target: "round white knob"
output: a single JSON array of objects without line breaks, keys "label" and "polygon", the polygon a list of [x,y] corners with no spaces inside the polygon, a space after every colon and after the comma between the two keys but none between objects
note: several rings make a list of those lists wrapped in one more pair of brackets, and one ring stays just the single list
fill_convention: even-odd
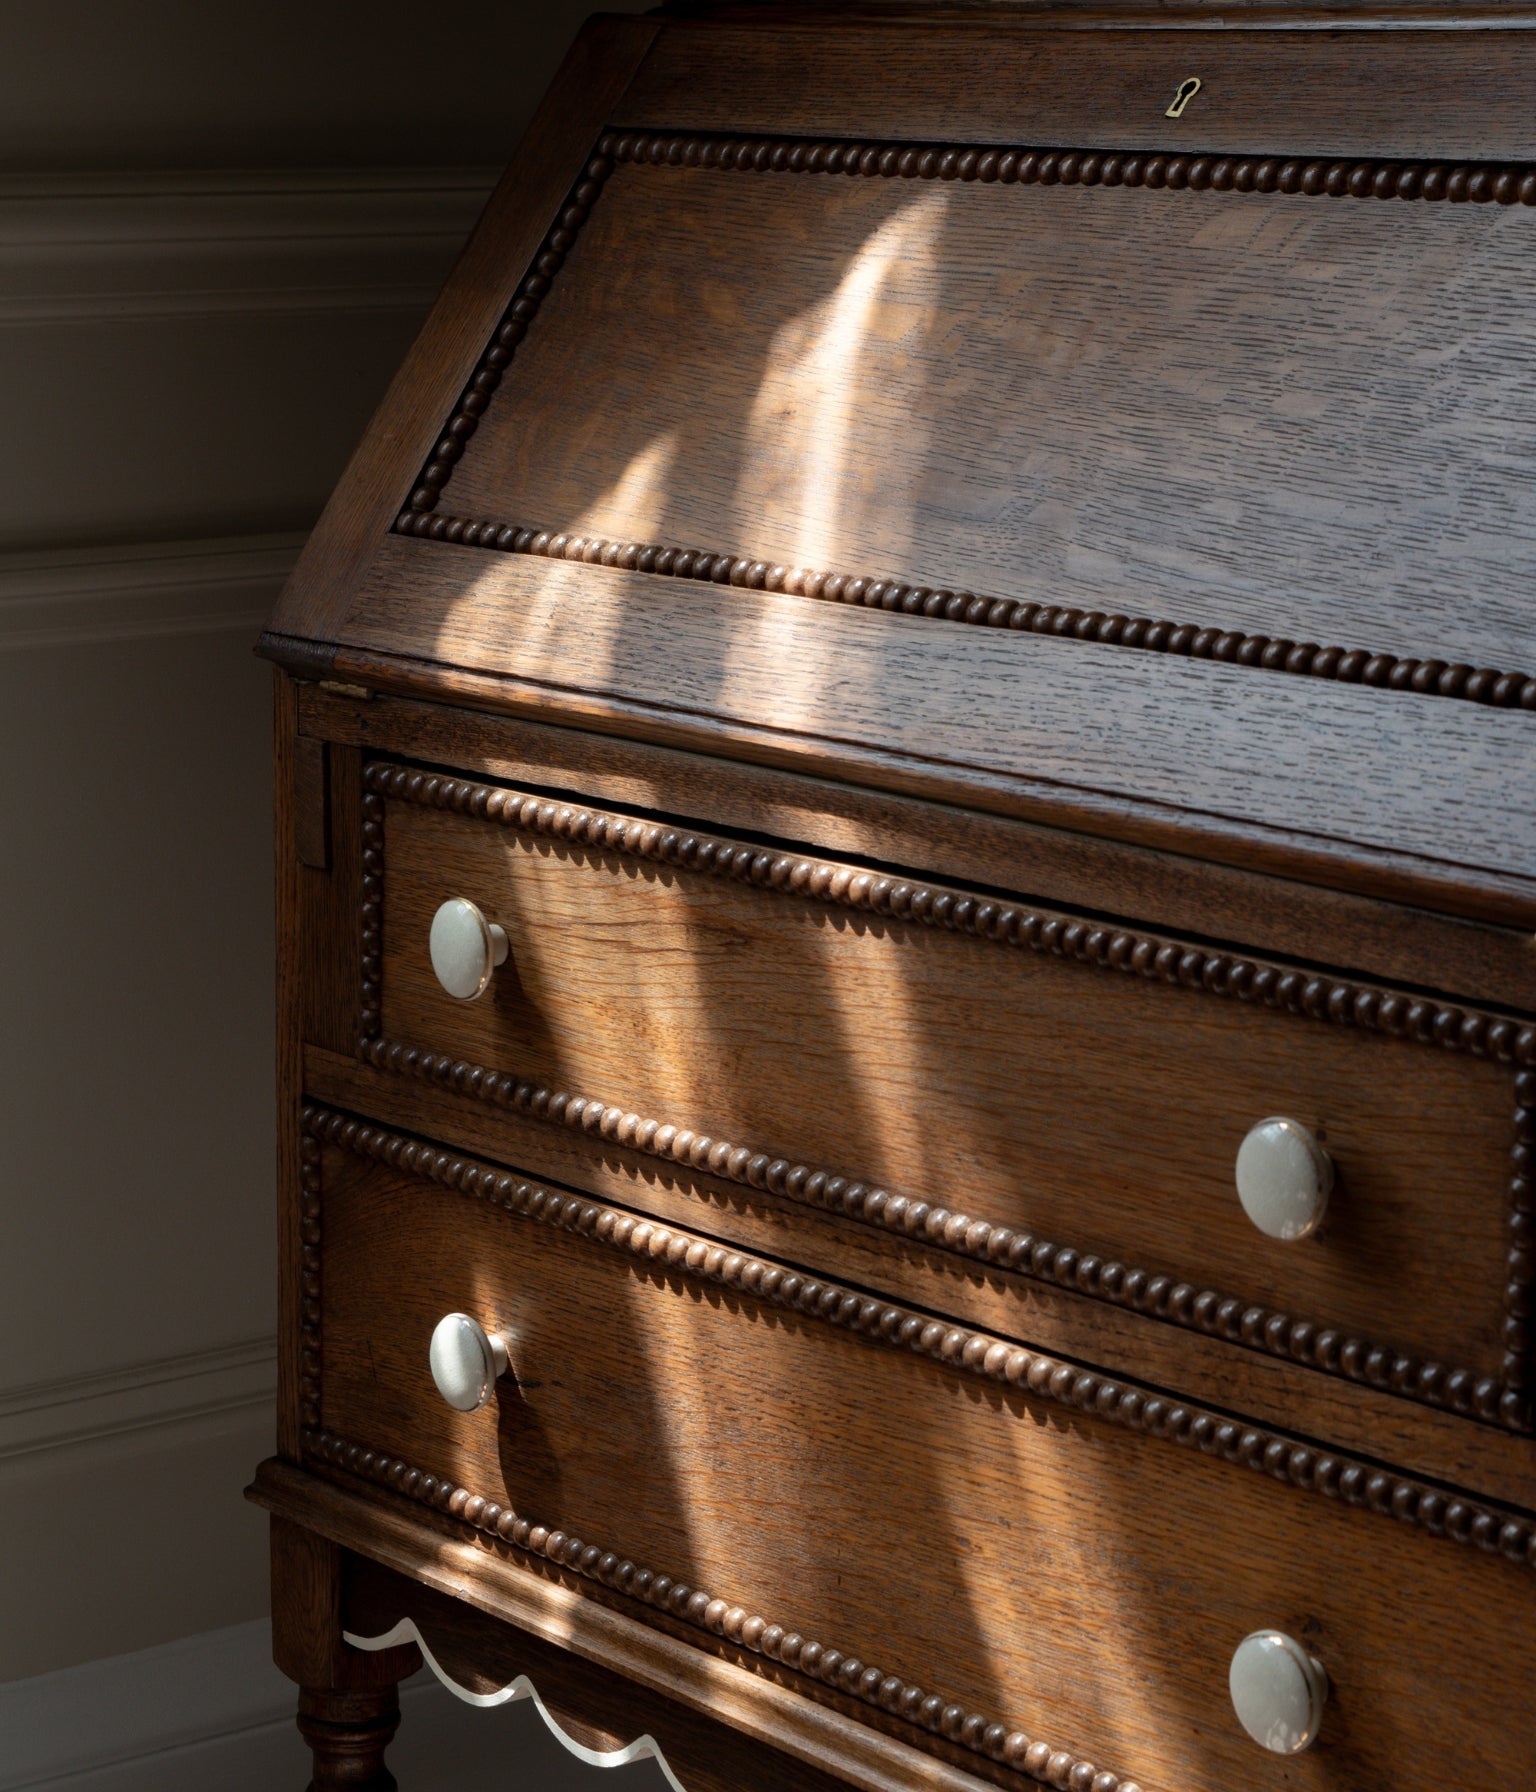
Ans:
[{"label": "round white knob", "polygon": [[1247,1133],[1236,1155],[1235,1174],[1238,1197],[1251,1222],[1268,1237],[1289,1242],[1307,1238],[1322,1222],[1333,1185],[1334,1170],[1331,1158],[1310,1130],[1299,1122],[1282,1116],[1262,1120]]},{"label": "round white knob", "polygon": [[430,1347],[430,1368],[437,1389],[449,1405],[463,1412],[473,1411],[490,1400],[496,1381],[507,1372],[510,1361],[508,1340],[500,1335],[487,1333],[471,1316],[453,1312],[442,1319],[433,1330]]},{"label": "round white knob", "polygon": [[454,998],[467,1001],[477,998],[488,986],[495,968],[506,960],[509,948],[507,935],[501,926],[489,922],[476,904],[464,898],[454,898],[444,902],[435,913],[430,929],[429,946],[433,969],[444,989]]},{"label": "round white knob", "polygon": [[1230,1695],[1239,1720],[1251,1738],[1272,1752],[1290,1755],[1307,1749],[1317,1737],[1328,1692],[1328,1680],[1324,1668],[1296,1640],[1276,1630],[1261,1630],[1247,1636],[1234,1651],[1229,1673]]}]

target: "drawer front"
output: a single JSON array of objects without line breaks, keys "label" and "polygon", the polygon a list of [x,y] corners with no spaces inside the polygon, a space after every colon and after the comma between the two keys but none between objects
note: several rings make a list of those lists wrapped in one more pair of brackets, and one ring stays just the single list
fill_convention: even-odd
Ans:
[{"label": "drawer front", "polygon": [[[1426,1488],[686,1235],[330,1112],[306,1112],[306,1453],[317,1465],[358,1475],[476,1526],[535,1572],[551,1570],[713,1649],[723,1646],[808,1692],[933,1733],[1056,1785],[1106,1792],[1229,1792],[1233,1785],[1354,1792],[1529,1784],[1536,1773],[1536,1734],[1510,1719],[1536,1673],[1532,1526]],[[1239,1730],[1227,1696],[1228,1661],[1243,1636],[1271,1625],[1301,1640],[1329,1671],[1331,1692],[1316,1747],[1288,1761],[1263,1752]],[[479,1412],[450,1410],[432,1386],[427,1351],[436,1320],[457,1309],[510,1336],[512,1369]]]},{"label": "drawer front", "polygon": [[[1419,1399],[1524,1429],[1531,1186],[1523,1177],[1536,1100],[1536,1033],[1513,1022],[1034,908],[376,763],[366,769],[365,1057],[845,1213],[904,1235]],[[1274,1242],[1250,1224],[1235,1194],[1234,1159],[1249,1127],[1275,1114],[1301,1120],[1324,1141],[1338,1178],[1323,1229],[1300,1243]],[[468,897],[509,934],[510,956],[479,1001],[457,1002],[435,980],[427,944],[434,912],[447,896]]]}]

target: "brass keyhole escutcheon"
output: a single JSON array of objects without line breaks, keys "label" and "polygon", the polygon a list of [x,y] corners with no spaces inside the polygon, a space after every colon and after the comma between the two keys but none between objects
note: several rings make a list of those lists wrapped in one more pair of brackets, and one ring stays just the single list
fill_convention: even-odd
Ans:
[{"label": "brass keyhole escutcheon", "polygon": [[1201,88],[1202,84],[1200,77],[1190,76],[1181,81],[1171,103],[1166,110],[1165,116],[1174,119],[1180,118],[1189,103]]}]

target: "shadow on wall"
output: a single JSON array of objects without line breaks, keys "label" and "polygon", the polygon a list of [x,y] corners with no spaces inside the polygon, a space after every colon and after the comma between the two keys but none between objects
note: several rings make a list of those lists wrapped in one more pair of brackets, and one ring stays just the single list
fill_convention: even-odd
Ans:
[{"label": "shadow on wall", "polygon": [[5,1616],[0,1683],[250,1619],[266,1607],[265,1525],[240,1492],[273,1437],[271,673],[250,651],[302,531],[315,517],[499,167],[510,155],[589,0],[465,0],[428,21],[401,0],[211,8],[194,0],[65,0],[44,9],[0,3],[0,381],[12,451],[0,504],[0,1078],[9,1278],[0,1326],[0,1527]]}]

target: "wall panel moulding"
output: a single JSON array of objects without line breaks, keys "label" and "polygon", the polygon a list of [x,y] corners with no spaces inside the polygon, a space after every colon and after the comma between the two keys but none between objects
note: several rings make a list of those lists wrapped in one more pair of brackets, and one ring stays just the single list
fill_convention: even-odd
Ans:
[{"label": "wall panel moulding", "polygon": [[255,537],[0,555],[0,652],[152,637],[257,629],[292,566],[303,538],[295,532]]},{"label": "wall panel moulding", "polygon": [[368,311],[425,308],[492,186],[493,171],[480,168],[423,169],[54,176],[0,179],[0,325],[91,318],[159,317],[270,310]]},{"label": "wall panel moulding", "polygon": [[70,543],[188,539],[299,530],[309,526],[426,311],[493,183],[488,168],[425,168],[263,172],[0,177],[0,384],[12,437],[29,445],[11,468],[0,503],[0,552],[48,549]]}]

